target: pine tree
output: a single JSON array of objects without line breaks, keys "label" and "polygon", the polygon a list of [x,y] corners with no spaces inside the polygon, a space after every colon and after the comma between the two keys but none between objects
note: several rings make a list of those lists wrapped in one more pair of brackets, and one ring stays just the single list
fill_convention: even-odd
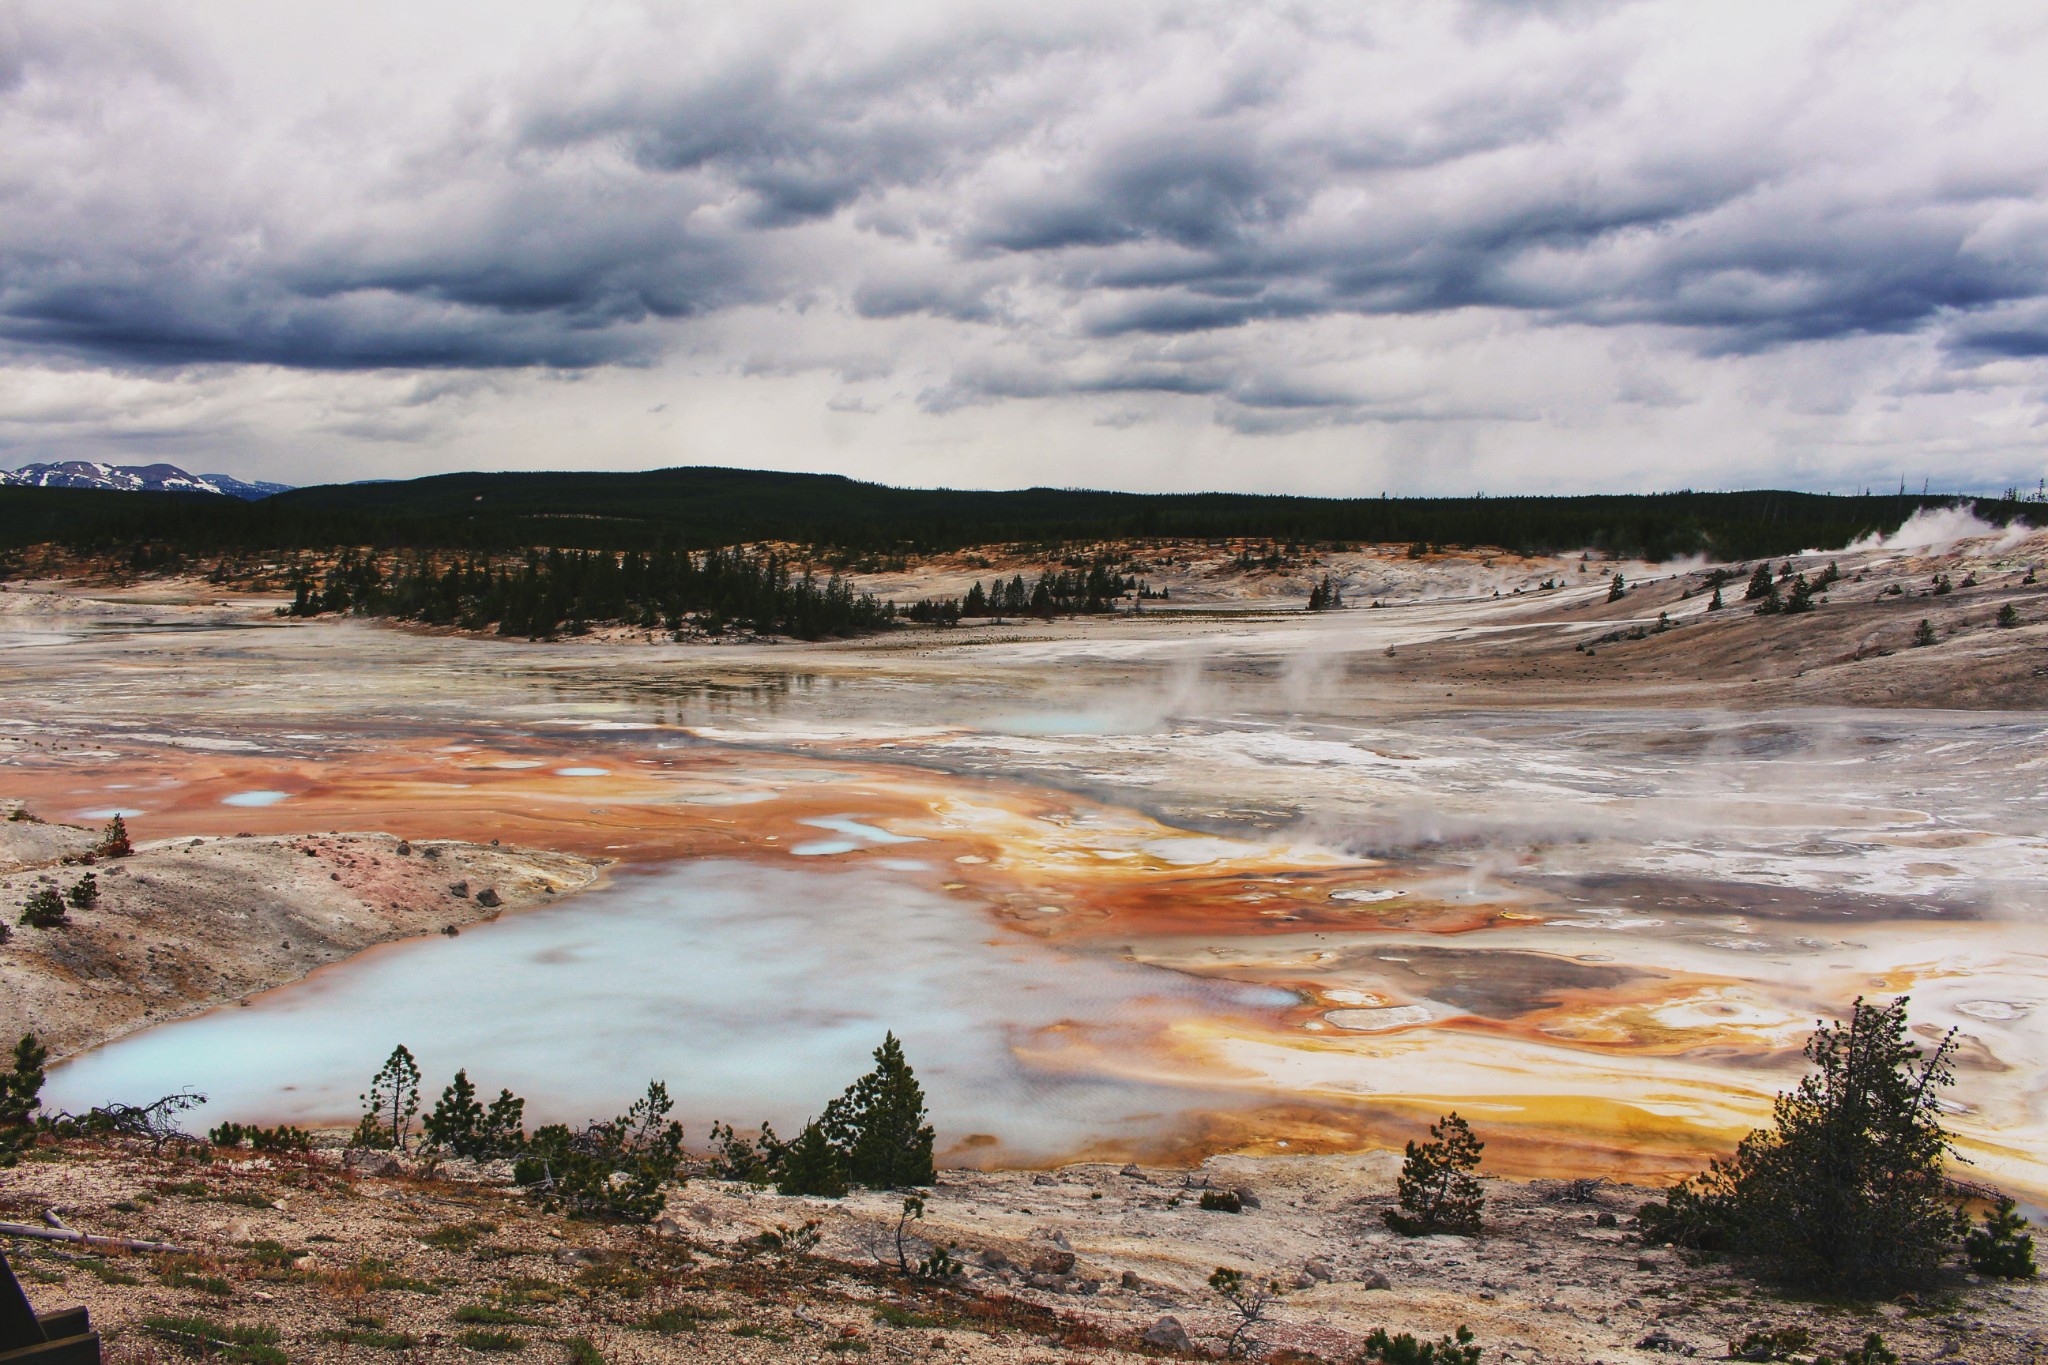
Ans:
[{"label": "pine tree", "polygon": [[47,1052],[33,1033],[23,1035],[14,1046],[10,1070],[0,1073],[0,1167],[12,1166],[22,1152],[32,1146],[36,1138],[35,1116],[40,1104],[40,1092],[44,1083]]},{"label": "pine tree", "polygon": [[121,815],[115,814],[103,831],[94,851],[99,857],[116,858],[129,856],[132,852],[132,846],[125,822]]},{"label": "pine tree", "polygon": [[843,1156],[847,1176],[853,1183],[880,1188],[931,1185],[935,1178],[933,1154],[934,1129],[924,1122],[926,1115],[923,1093],[892,1031],[874,1053],[875,1069],[854,1082],[843,1095],[829,1104],[819,1122],[826,1135]]},{"label": "pine tree", "polygon": [[1480,1232],[1484,1200],[1481,1184],[1471,1173],[1477,1168],[1484,1144],[1476,1139],[1465,1121],[1453,1112],[1430,1128],[1430,1142],[1406,1144],[1404,1166],[1397,1183],[1400,1208],[1383,1214],[1388,1226],[1408,1237],[1441,1232],[1475,1236]]},{"label": "pine tree", "polygon": [[354,1146],[407,1150],[413,1123],[419,1111],[421,1072],[414,1057],[404,1045],[398,1045],[374,1078],[369,1091],[359,1097],[366,1109],[351,1140]]},{"label": "pine tree", "polygon": [[1814,1070],[1775,1102],[1773,1128],[1752,1132],[1728,1161],[1719,1161],[1640,1212],[1647,1238],[1743,1254],[1773,1278],[1845,1295],[1892,1293],[1930,1279],[1962,1238],[1966,1222],[1947,1196],[1943,1170],[1952,1145],[1941,1121],[1940,1092],[1953,1082],[1954,1033],[1927,1053],[1910,1039],[1905,996],[1883,1006],[1857,1000],[1847,1024],[1822,1024],[1805,1047]]},{"label": "pine tree", "polygon": [[88,871],[66,892],[66,900],[72,909],[85,910],[93,908],[97,902],[99,890],[95,874]]},{"label": "pine tree", "polygon": [[422,1124],[423,1145],[449,1151],[460,1158],[480,1156],[480,1132],[484,1117],[484,1106],[476,1099],[476,1089],[464,1070],[459,1069]]},{"label": "pine tree", "polygon": [[1934,645],[1938,643],[1938,637],[1930,620],[1923,618],[1919,623],[1911,642],[1914,647],[1925,647]]},{"label": "pine tree", "polygon": [[820,1121],[811,1121],[783,1151],[776,1182],[778,1191],[786,1195],[813,1195],[834,1198],[842,1197],[847,1191],[848,1183],[840,1151],[827,1135]]},{"label": "pine tree", "polygon": [[18,922],[25,927],[41,929],[62,927],[68,923],[64,901],[54,888],[42,887],[31,893],[24,903]]},{"label": "pine tree", "polygon": [[1756,601],[1764,598],[1772,592],[1774,582],[1769,566],[1765,564],[1758,564],[1750,578],[1744,594],[1743,601]]},{"label": "pine tree", "polygon": [[1711,612],[1723,609],[1723,600],[1720,587],[1717,585],[1714,589],[1706,610]]},{"label": "pine tree", "polygon": [[1627,587],[1624,575],[1617,571],[1612,577],[1606,601],[1611,602],[1620,600],[1626,595]]},{"label": "pine tree", "polygon": [[2034,1279],[2037,1274],[2032,1235],[2026,1231],[2029,1221],[2016,1213],[2014,1199],[2001,1197],[1993,1210],[1985,1211],[1980,1225],[1970,1230],[1965,1238],[1965,1256],[1971,1269],[1980,1274],[2009,1279]]}]

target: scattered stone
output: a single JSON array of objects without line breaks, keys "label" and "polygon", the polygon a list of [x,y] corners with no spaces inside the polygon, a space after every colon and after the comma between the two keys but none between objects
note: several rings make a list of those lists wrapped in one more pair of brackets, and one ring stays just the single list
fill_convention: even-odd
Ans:
[{"label": "scattered stone", "polygon": [[457,898],[467,899],[470,893],[469,885],[466,880],[459,880],[450,884],[448,888],[449,894]]},{"label": "scattered stone", "polygon": [[1126,1270],[1121,1273],[1119,1284],[1122,1288],[1129,1291],[1138,1291],[1144,1289],[1144,1280],[1134,1271]]},{"label": "scattered stone", "polygon": [[1318,1281],[1331,1281],[1335,1279],[1335,1268],[1326,1258],[1316,1257],[1305,1262],[1303,1269],[1306,1274]]},{"label": "scattered stone", "polygon": [[1193,1350],[1194,1343],[1181,1323],[1171,1315],[1162,1317],[1143,1333],[1142,1340],[1146,1345],[1159,1349],[1178,1352]]},{"label": "scattered stone", "polygon": [[981,1265],[992,1270],[1004,1270],[1013,1266],[1010,1259],[1002,1250],[995,1248],[987,1248],[980,1253],[979,1258]]},{"label": "scattered stone", "polygon": [[1042,1252],[1034,1258],[1031,1269],[1035,1275],[1063,1276],[1073,1271],[1077,1258],[1071,1250],[1061,1249],[1052,1249]]},{"label": "scattered stone", "polygon": [[1144,1179],[1144,1172],[1134,1163],[1128,1163],[1120,1169],[1119,1174],[1124,1177]]},{"label": "scattered stone", "polygon": [[404,857],[408,857],[412,855],[413,849],[409,842],[405,841],[401,841],[395,846],[395,851],[398,856]]},{"label": "scattered stone", "polygon": [[1033,1175],[1032,1183],[1037,1186],[1054,1186],[1059,1183],[1056,1177],[1048,1173],[1041,1172]]},{"label": "scattered stone", "polygon": [[1248,1189],[1240,1187],[1232,1191],[1242,1209],[1258,1209],[1262,1207],[1262,1203],[1255,1193]]},{"label": "scattered stone", "polygon": [[1368,1290],[1392,1290],[1391,1282],[1383,1272],[1376,1270],[1365,1272],[1358,1282],[1361,1288]]},{"label": "scattered stone", "polygon": [[486,888],[475,896],[475,900],[477,905],[489,908],[496,908],[502,904],[501,899],[493,888]]},{"label": "scattered stone", "polygon": [[1595,1225],[1600,1228],[1614,1228],[1618,1226],[1617,1216],[1611,1211],[1603,1211],[1595,1218]]}]

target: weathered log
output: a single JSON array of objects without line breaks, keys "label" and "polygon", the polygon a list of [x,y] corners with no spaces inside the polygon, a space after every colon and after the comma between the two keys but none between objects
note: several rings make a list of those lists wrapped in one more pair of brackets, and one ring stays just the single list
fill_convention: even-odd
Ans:
[{"label": "weathered log", "polygon": [[170,1243],[89,1234],[65,1228],[48,1228],[0,1221],[0,1235],[5,1235],[154,1254],[191,1254],[191,1249]]}]

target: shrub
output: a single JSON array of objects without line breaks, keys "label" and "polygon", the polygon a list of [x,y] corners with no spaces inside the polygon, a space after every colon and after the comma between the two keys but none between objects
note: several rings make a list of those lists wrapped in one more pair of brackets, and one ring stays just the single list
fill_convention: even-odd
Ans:
[{"label": "shrub", "polygon": [[25,901],[18,921],[22,926],[40,929],[60,927],[68,923],[65,904],[55,889],[45,887],[35,890]]},{"label": "shrub", "polygon": [[1967,1264],[1977,1273],[2006,1279],[2033,1279],[2037,1274],[2032,1235],[2026,1231],[2028,1221],[2016,1213],[2014,1199],[2004,1197],[1999,1199],[1995,1209],[1984,1212],[1981,1224],[1967,1233],[1964,1243]]},{"label": "shrub", "polygon": [[1466,1122],[1453,1112],[1430,1129],[1430,1142],[1406,1144],[1404,1167],[1397,1183],[1400,1210],[1389,1210],[1383,1215],[1388,1226],[1408,1237],[1443,1232],[1475,1236],[1480,1232],[1484,1200],[1482,1188],[1471,1172],[1477,1168],[1484,1145],[1475,1138]]},{"label": "shrub", "polygon": [[423,1145],[465,1158],[484,1160],[516,1154],[525,1144],[523,1124],[524,1100],[505,1090],[487,1107],[476,1099],[477,1091],[464,1070],[459,1070],[421,1126]]},{"label": "shrub", "polygon": [[419,1110],[419,1083],[421,1074],[415,1058],[405,1046],[399,1044],[373,1079],[369,1091],[358,1098],[367,1107],[351,1139],[351,1146],[407,1151],[413,1124]]},{"label": "shrub", "polygon": [[1645,1238],[1742,1255],[1770,1276],[1797,1285],[1846,1294],[1889,1293],[1928,1280],[1963,1233],[1963,1219],[1944,1192],[1943,1167],[1952,1144],[1939,1119],[1939,1091],[1952,1082],[1953,1032],[1927,1054],[1908,1038],[1905,996],[1885,1006],[1856,1001],[1848,1024],[1822,1024],[1804,1049],[1815,1070],[1775,1102],[1773,1129],[1752,1131],[1732,1156],[1678,1186],[1665,1202],[1645,1205],[1641,1215]]},{"label": "shrub", "polygon": [[480,1328],[469,1328],[457,1334],[455,1339],[457,1344],[467,1349],[482,1352],[522,1352],[526,1345],[525,1339],[511,1333]]},{"label": "shrub", "polygon": [[1620,600],[1626,595],[1627,587],[1624,575],[1617,571],[1612,577],[1606,600],[1612,602]]},{"label": "shrub", "polygon": [[1736,1361],[1765,1362],[1790,1360],[1797,1352],[1805,1351],[1811,1343],[1811,1331],[1802,1325],[1779,1329],[1760,1329],[1751,1331],[1738,1341],[1730,1343],[1728,1358]]},{"label": "shrub", "polygon": [[809,1195],[837,1198],[847,1193],[848,1186],[843,1159],[839,1151],[827,1137],[820,1123],[812,1120],[783,1151],[776,1180],[778,1191],[786,1195]]},{"label": "shrub", "polygon": [[1811,1365],[1899,1365],[1899,1357],[1886,1347],[1881,1335],[1873,1332],[1867,1335],[1861,1346],[1846,1350],[1839,1358],[1823,1353],[1816,1356]]},{"label": "shrub", "polygon": [[88,871],[66,892],[66,899],[70,908],[80,910],[92,909],[97,903],[99,889],[95,874]]},{"label": "shrub", "polygon": [[649,1223],[662,1211],[668,1186],[681,1184],[683,1128],[666,1117],[673,1106],[663,1083],[653,1082],[625,1114],[607,1122],[592,1122],[579,1131],[553,1124],[535,1131],[514,1168],[515,1181],[534,1190],[545,1207],[579,1217]]},{"label": "shrub", "polygon": [[2021,623],[2016,606],[2011,603],[2006,603],[2001,608],[1996,619],[1997,627],[2009,629],[2018,627]]},{"label": "shrub", "polygon": [[11,1067],[0,1075],[0,1167],[13,1166],[21,1153],[33,1145],[37,1135],[35,1118],[45,1077],[44,1065],[48,1053],[32,1033],[23,1035],[14,1047]]},{"label": "shrub", "polygon": [[1918,624],[1911,642],[1914,647],[1925,647],[1934,645],[1938,643],[1938,637],[1930,620],[1923,618]]},{"label": "shrub", "polygon": [[1225,1339],[1225,1354],[1228,1359],[1241,1359],[1256,1349],[1251,1334],[1284,1292],[1277,1282],[1248,1280],[1242,1272],[1219,1266],[1208,1279],[1209,1286],[1222,1300],[1230,1315],[1231,1329]]},{"label": "shrub", "polygon": [[93,851],[100,857],[115,858],[130,856],[133,849],[124,819],[116,813],[104,829]]},{"label": "shrub", "polygon": [[1447,1335],[1434,1342],[1422,1342],[1409,1333],[1390,1335],[1384,1328],[1376,1329],[1367,1337],[1363,1360],[1388,1365],[1479,1365],[1482,1350],[1474,1344],[1474,1334],[1468,1326],[1460,1325],[1453,1335]]},{"label": "shrub", "polygon": [[715,1153],[712,1160],[713,1178],[765,1186],[774,1180],[784,1147],[769,1124],[763,1122],[757,1139],[740,1138],[730,1124],[714,1123],[710,1134]]},{"label": "shrub", "polygon": [[1198,1202],[1199,1206],[1202,1210],[1236,1214],[1242,1212],[1242,1202],[1239,1196],[1231,1191],[1208,1190],[1203,1192]]},{"label": "shrub", "polygon": [[277,1346],[279,1331],[274,1326],[262,1325],[250,1326],[222,1324],[204,1317],[188,1315],[154,1315],[142,1319],[141,1327],[150,1333],[213,1358],[230,1362],[244,1362],[248,1365],[286,1365],[287,1357]]},{"label": "shrub", "polygon": [[307,1131],[286,1125],[270,1128],[252,1125],[244,1125],[230,1121],[217,1126],[208,1133],[208,1141],[215,1146],[234,1148],[249,1147],[260,1152],[301,1152],[311,1150],[311,1135]]}]

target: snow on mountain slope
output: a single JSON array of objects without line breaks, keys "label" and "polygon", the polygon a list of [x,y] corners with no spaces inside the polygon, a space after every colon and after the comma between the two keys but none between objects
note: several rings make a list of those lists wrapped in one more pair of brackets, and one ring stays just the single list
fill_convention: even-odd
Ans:
[{"label": "snow on mountain slope", "polygon": [[121,491],[159,491],[205,493],[255,500],[289,489],[289,485],[257,481],[246,481],[222,474],[194,475],[174,465],[160,463],[142,466],[119,466],[89,461],[66,461],[53,463],[31,463],[12,471],[0,470],[0,485],[107,489]]}]

